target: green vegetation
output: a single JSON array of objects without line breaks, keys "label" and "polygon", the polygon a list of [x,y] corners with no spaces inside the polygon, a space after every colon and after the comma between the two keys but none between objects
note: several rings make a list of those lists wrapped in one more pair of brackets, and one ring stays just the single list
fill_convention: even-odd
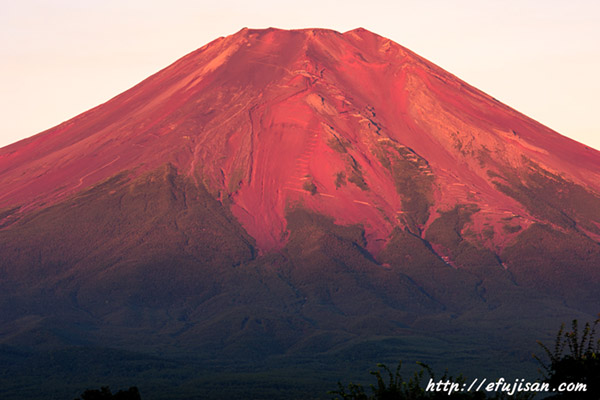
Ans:
[{"label": "green vegetation", "polygon": [[[72,348],[58,351],[32,353],[27,357],[8,364],[0,346],[0,398],[4,400],[44,400],[48,399],[67,400],[81,397],[85,388],[94,388],[93,392],[103,391],[95,389],[108,384],[111,388],[128,388],[134,382],[143,400],[196,400],[249,399],[300,400],[326,398],[325,393],[338,378],[339,372],[323,366],[327,364],[306,358],[282,361],[275,358],[266,366],[259,362],[237,359],[228,363],[228,359],[209,360],[206,355],[188,351],[185,356],[176,358],[151,356],[140,353],[133,353],[111,349]],[[326,360],[329,365],[334,361]],[[114,396],[111,400],[120,399]]]},{"label": "green vegetation", "polygon": [[99,390],[86,390],[80,397],[74,400],[141,400],[141,396],[137,387],[131,387],[126,391],[121,390],[114,394],[113,394],[108,386],[104,386]]},{"label": "green vegetation", "polygon": [[567,180],[558,175],[546,170],[529,159],[523,158],[529,172],[520,175],[515,171],[503,171],[504,177],[492,171],[488,171],[488,176],[499,179],[492,181],[499,190],[523,204],[528,210],[533,215],[567,229],[575,229],[579,226],[600,235],[600,227],[592,221],[600,221],[600,197],[588,191],[583,187]]},{"label": "green vegetation", "polygon": [[560,295],[572,306],[581,307],[588,310],[593,310],[598,302],[596,292],[597,282],[588,278],[597,275],[597,269],[600,264],[600,245],[589,238],[575,231],[561,231],[549,225],[535,223],[517,235],[510,244],[500,253],[500,258],[508,265],[516,280],[517,284],[532,287],[549,294]]},{"label": "green vegetation", "polygon": [[[99,376],[117,386],[123,386],[128,381],[138,382],[145,399],[161,400],[242,398],[247,399],[319,399],[332,398],[346,400],[439,400],[446,399],[483,400],[488,398],[484,391],[460,391],[450,394],[446,391],[425,390],[432,382],[450,382],[460,384],[472,382],[461,375],[453,377],[446,371],[441,377],[434,374],[433,369],[422,363],[403,374],[401,364],[394,370],[381,363],[370,375],[375,379],[372,385],[353,383],[343,385],[338,381],[337,389],[329,392],[329,398],[324,395],[339,378],[340,370],[330,369],[335,364],[349,366],[356,363],[364,352],[365,360],[380,357],[390,360],[392,354],[397,354],[395,346],[411,338],[406,335],[387,339],[389,347],[377,351],[371,346],[349,347],[343,357],[300,358],[283,363],[276,361],[267,369],[263,366],[248,364],[229,365],[221,361],[210,367],[198,359],[170,360],[107,349],[87,350],[83,348],[45,354],[21,361],[16,360],[12,363],[21,364],[28,379],[37,380],[46,393],[64,393],[56,390],[67,381],[72,386],[80,382],[96,382]],[[582,331],[575,320],[569,333],[562,327],[552,348],[541,345],[550,362],[539,361],[544,367],[544,380],[552,385],[564,382],[585,382],[592,391],[574,393],[572,397],[560,396],[555,399],[597,399],[600,343],[595,337],[596,324],[586,324]],[[88,390],[79,396],[81,400],[137,400],[141,397],[137,388],[111,393],[107,386],[97,390]],[[445,351],[443,347],[438,348],[438,342],[422,337],[414,343],[416,351],[433,346],[433,352]],[[354,382],[361,382],[366,366],[361,364],[359,369],[347,368],[342,374]],[[491,399],[532,399],[534,392],[523,392],[510,396],[500,392],[493,392]],[[18,378],[10,381],[0,375],[3,389],[16,389],[26,382]],[[19,397],[3,391],[5,399],[40,398],[26,392]],[[52,380],[46,375],[49,368],[64,378]]]},{"label": "green vegetation", "polygon": [[[25,218],[0,233],[0,288],[5,294],[0,300],[0,327],[5,333],[0,344],[0,396],[4,399],[40,398],[39,393],[56,393],[55,398],[73,398],[85,388],[109,384],[117,389],[135,382],[147,400],[208,398],[303,399],[321,396],[342,376],[354,379],[377,360],[389,363],[401,357],[424,360],[438,368],[450,361],[449,367],[488,368],[489,361],[480,356],[492,347],[493,368],[511,370],[528,364],[512,346],[539,326],[538,312],[566,312],[562,300],[543,296],[520,281],[524,275],[517,265],[500,277],[503,268],[490,269],[485,276],[469,270],[451,268],[433,253],[429,242],[411,231],[397,229],[376,261],[367,250],[363,226],[338,226],[333,219],[299,208],[287,209],[287,246],[279,252],[258,256],[249,237],[228,210],[206,190],[168,165],[133,180],[121,174],[69,199]],[[565,267],[566,281],[573,275],[583,280],[597,264],[594,244],[579,236],[537,226],[524,231],[506,253],[508,262],[523,259],[527,266],[534,257],[527,252],[546,253],[531,281],[543,282],[542,265]],[[475,210],[468,207],[444,213],[431,230],[440,240],[460,245],[469,238],[462,230]],[[595,282],[591,281],[579,292],[568,286],[564,290],[597,303]],[[518,324],[498,330],[499,323],[520,317]],[[565,262],[575,259],[579,262],[568,270]]]},{"label": "green vegetation", "polygon": [[491,159],[491,151],[484,145],[483,144],[479,150],[477,150],[477,154],[476,157],[479,163],[479,167],[483,169]]},{"label": "green vegetation", "polygon": [[[338,381],[338,390],[329,392],[330,394],[340,396],[342,400],[352,400],[387,399],[391,400],[396,399],[412,399],[423,398],[425,391],[421,385],[424,372],[427,371],[432,376],[430,368],[424,364],[421,364],[422,368],[421,371],[415,373],[408,381],[404,381],[400,373],[402,363],[400,361],[394,373],[384,364],[377,364],[379,370],[375,371],[371,371],[371,375],[375,376],[377,382],[376,386],[372,384],[370,386],[372,393],[371,397],[367,395],[363,386],[359,384],[349,383],[347,389]],[[382,375],[382,371],[388,375],[389,379],[387,385]]]},{"label": "green vegetation", "polygon": [[344,149],[343,154],[344,152],[343,158],[345,165],[345,171],[340,171],[335,174],[335,184],[337,189],[344,185],[348,182],[352,183],[364,191],[368,191],[369,189],[368,185],[365,180],[362,169],[360,165],[352,155],[346,152],[346,147],[341,147]]},{"label": "green vegetation", "polygon": [[[597,400],[600,396],[600,339],[596,339],[596,329],[600,322],[598,318],[593,324],[587,323],[580,334],[578,320],[572,320],[571,331],[565,331],[565,324],[560,327],[552,349],[538,341],[549,361],[544,361],[538,356],[533,356],[542,367],[543,382],[549,384],[549,391],[541,394],[553,393],[548,399],[565,400]],[[376,384],[370,384],[370,395],[361,384],[349,383],[346,387],[338,380],[338,390],[330,391],[330,395],[335,395],[334,400],[430,400],[453,399],[467,400],[504,399],[532,399],[539,394],[535,391],[517,391],[511,394],[509,390],[490,393],[483,390],[461,391],[468,381],[461,375],[456,378],[449,377],[447,370],[441,379],[436,379],[430,367],[420,362],[421,369],[413,374],[407,381],[401,376],[401,362],[394,373],[384,364],[377,364],[379,370],[370,372],[376,379]],[[584,384],[586,390],[556,392],[560,385],[569,383]],[[450,384],[456,384],[453,392],[449,391]],[[435,386],[436,382],[441,382],[439,392]],[[537,381],[538,389],[542,389],[542,382]],[[445,382],[451,383],[444,387]]]},{"label": "green vegetation", "polygon": [[[41,295],[35,285],[43,285],[54,276],[62,275],[67,280],[76,276],[81,288],[71,289],[73,301],[79,307],[87,307],[91,313],[101,312],[110,305],[99,299],[111,298],[110,309],[135,304],[168,304],[176,290],[181,296],[194,295],[209,289],[206,278],[226,266],[235,266],[255,258],[253,239],[247,235],[235,218],[203,186],[197,187],[190,179],[178,174],[174,167],[166,165],[131,181],[122,174],[99,184],[61,203],[28,215],[6,230],[0,231],[0,270],[13,271],[2,283],[6,290],[14,291],[35,304]],[[154,279],[157,283],[149,289],[143,282]],[[10,315],[12,306],[1,310]]]},{"label": "green vegetation", "polygon": [[426,238],[429,242],[441,245],[450,254],[452,258],[458,265],[466,267],[497,266],[499,265],[498,259],[491,251],[482,247],[478,247],[468,240],[463,237],[463,228],[471,220],[471,216],[480,210],[475,204],[462,204],[455,206],[452,210],[445,212],[441,212],[441,216],[432,223],[426,233]]},{"label": "green vegetation", "polygon": [[475,204],[461,204],[448,211],[444,212],[440,212],[441,216],[433,222],[427,232],[427,238],[428,240],[441,245],[449,249],[458,247],[463,240],[462,231],[465,225],[471,221],[471,216],[480,210]]},{"label": "green vegetation", "polygon": [[[418,363],[421,367],[420,371],[414,373],[408,381],[404,380],[400,372],[401,366],[400,361],[394,373],[384,364],[378,364],[379,371],[371,371],[371,375],[376,377],[377,385],[370,384],[371,395],[367,394],[363,386],[359,384],[349,383],[347,388],[338,381],[338,390],[328,392],[336,396],[333,400],[440,400],[444,399],[461,400],[484,400],[489,398],[484,391],[464,391],[460,390],[466,385],[466,380],[461,374],[456,378],[449,376],[447,370],[441,378],[437,379],[429,366],[422,363]],[[527,400],[532,399],[536,393],[518,392],[511,396],[498,392],[491,398],[497,400],[506,399]],[[439,386],[439,390],[435,390],[433,385],[439,382],[443,383]],[[454,391],[450,391],[449,386],[455,384]],[[446,390],[441,390],[446,382]],[[385,379],[381,374],[388,375]],[[428,373],[424,382],[425,373]]]},{"label": "green vegetation", "polygon": [[317,192],[317,188],[312,179],[313,178],[307,177],[303,184],[303,189],[311,193],[311,195],[315,195]]},{"label": "green vegetation", "polygon": [[490,178],[502,178],[502,176],[496,172],[492,170],[487,170],[486,173]]},{"label": "green vegetation", "polygon": [[344,171],[340,171],[335,174],[335,184],[336,188],[341,188],[339,187],[344,186],[347,184],[346,179],[346,174]]},{"label": "green vegetation", "polygon": [[565,331],[565,324],[561,325],[555,340],[554,347],[550,349],[542,343],[538,342],[544,351],[548,361],[544,362],[540,357],[534,356],[543,368],[544,381],[550,384],[551,388],[556,388],[563,383],[584,383],[588,389],[584,392],[566,392],[550,397],[554,399],[567,399],[596,400],[600,398],[600,339],[596,339],[596,329],[600,321],[598,318],[593,324],[586,323],[580,336],[578,320],[572,320],[571,331]]},{"label": "green vegetation", "polygon": [[364,235],[364,227],[357,225],[347,227],[336,225],[331,218],[297,207],[288,209],[286,215],[290,237],[286,249],[294,259],[304,262],[314,262],[316,267],[326,265],[327,260],[316,260],[304,259],[309,254],[316,256],[320,254],[319,258],[324,255],[333,254],[341,260],[344,254],[349,257],[347,262],[351,263],[352,256],[358,256],[356,261],[359,265],[366,257],[371,257],[364,249],[366,242]]},{"label": "green vegetation", "polygon": [[504,231],[508,233],[515,233],[520,231],[521,229],[522,231],[522,226],[520,225],[504,225],[503,228]]},{"label": "green vegetation", "polygon": [[379,257],[383,262],[400,267],[407,267],[430,268],[434,265],[442,263],[440,259],[433,253],[427,242],[420,237],[406,230],[395,228],[387,245]]},{"label": "green vegetation", "polygon": [[390,141],[383,141],[373,151],[383,166],[390,171],[397,191],[402,197],[402,208],[406,213],[410,229],[414,232],[420,232],[420,226],[426,222],[429,216],[429,209],[432,203],[433,186],[434,178],[429,165],[426,160],[407,147],[401,146]]},{"label": "green vegetation", "polygon": [[486,225],[482,231],[482,236],[486,239],[493,239],[493,238],[495,234],[493,226],[489,226],[489,224],[487,227]]},{"label": "green vegetation", "polygon": [[332,134],[332,136],[328,139],[327,143],[330,148],[339,153],[343,154],[348,152],[348,149],[351,149],[352,147],[351,143],[346,139],[342,137],[337,136],[339,135]]},{"label": "green vegetation", "polygon": [[362,190],[366,191],[370,189],[364,179],[362,169],[356,160],[350,155],[350,165],[349,172],[348,181],[354,184]]}]

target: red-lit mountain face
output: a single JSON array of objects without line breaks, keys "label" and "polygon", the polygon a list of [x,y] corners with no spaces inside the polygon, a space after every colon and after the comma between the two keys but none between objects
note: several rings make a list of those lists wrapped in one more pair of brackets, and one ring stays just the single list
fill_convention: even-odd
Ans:
[{"label": "red-lit mountain face", "polygon": [[[145,326],[154,331],[160,319],[173,322],[163,335],[217,347],[216,332],[231,341],[218,346],[234,346],[245,337],[263,337],[265,348],[280,351],[310,347],[310,335],[331,331],[330,348],[348,339],[346,334],[394,334],[402,327],[440,328],[439,319],[420,321],[423,315],[445,315],[481,306],[491,320],[502,321],[515,309],[499,307],[518,303],[521,316],[555,312],[554,304],[597,313],[600,258],[600,153],[564,137],[504,105],[392,41],[362,29],[342,33],[318,29],[293,31],[244,29],[234,35],[215,40],[111,100],[48,131],[0,149],[0,284],[5,294],[0,300],[5,326],[2,343],[22,342],[51,313],[67,321],[98,318],[107,326]],[[251,325],[255,313],[275,322],[268,328]],[[97,334],[109,341],[126,333]],[[168,309],[161,317],[146,310]]]},{"label": "red-lit mountain face", "polygon": [[24,216],[57,203],[125,170],[130,179],[169,163],[182,175],[205,187],[227,207],[264,252],[284,247],[288,234],[285,209],[297,205],[334,218],[336,225],[362,224],[369,251],[378,254],[386,245],[396,227],[430,241],[435,252],[456,268],[462,266],[454,251],[435,229],[446,212],[468,215],[459,228],[450,229],[458,238],[499,256],[536,222],[556,232],[581,235],[581,240],[600,241],[600,153],[566,138],[507,107],[390,40],[360,29],[343,34],[326,30],[243,30],[234,35],[213,41],[108,102],[43,133],[0,150],[0,201],[4,230]]}]

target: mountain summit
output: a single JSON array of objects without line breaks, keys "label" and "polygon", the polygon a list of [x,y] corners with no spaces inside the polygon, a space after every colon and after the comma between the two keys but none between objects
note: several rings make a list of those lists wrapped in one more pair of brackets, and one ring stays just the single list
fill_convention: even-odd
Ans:
[{"label": "mountain summit", "polygon": [[[396,226],[423,237],[440,213],[461,204],[475,204],[479,210],[471,216],[473,226],[488,226],[494,237],[484,240],[486,248],[501,249],[517,234],[505,229],[507,216],[514,216],[509,226],[530,227],[539,211],[515,196],[512,178],[521,179],[522,170],[556,175],[593,193],[600,192],[600,153],[566,138],[507,107],[395,43],[361,28],[344,33],[318,29],[290,31],[245,29],[233,35],[213,41],[108,102],[43,133],[0,150],[0,207],[20,207],[13,218],[62,200],[126,169],[132,177],[168,163],[217,195],[221,202],[227,201],[234,215],[263,250],[282,248],[286,240],[285,209],[292,202],[302,202],[306,208],[334,217],[337,224],[364,224],[369,249],[377,251],[383,247]],[[576,221],[580,231],[600,238],[600,228],[586,216],[569,218]]]},{"label": "mountain summit", "polygon": [[481,326],[482,319],[506,324],[517,301],[521,315],[547,323],[556,312],[597,313],[600,257],[600,152],[566,138],[492,98],[393,41],[360,28],[342,34],[331,30],[244,30],[209,43],[109,101],[43,133],[0,149],[0,305],[1,343],[14,346],[35,340],[51,347],[85,343],[141,350],[137,337],[184,352],[188,348],[217,357],[254,346],[259,354],[291,354],[306,350],[326,353],[362,338],[396,335],[410,328],[420,332]]}]

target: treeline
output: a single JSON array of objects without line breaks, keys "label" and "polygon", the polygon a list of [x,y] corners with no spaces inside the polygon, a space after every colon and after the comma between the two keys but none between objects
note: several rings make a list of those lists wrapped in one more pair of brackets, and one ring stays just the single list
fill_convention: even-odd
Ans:
[{"label": "treeline", "polygon": [[[505,391],[499,390],[502,386],[496,386],[489,392],[464,390],[470,387],[463,376],[453,378],[446,374],[439,379],[435,377],[431,369],[425,364],[420,364],[422,368],[406,381],[401,374],[401,363],[393,373],[386,365],[378,364],[379,370],[370,372],[377,381],[366,389],[361,385],[352,383],[345,385],[338,382],[338,390],[329,392],[337,400],[439,400],[443,399],[462,400],[507,399],[528,400],[540,395],[548,396],[548,392],[537,391],[545,386],[550,388],[550,396],[545,399],[562,400],[600,400],[600,339],[596,339],[596,329],[600,321],[598,318],[593,324],[587,323],[581,331],[577,320],[572,320],[571,330],[566,330],[564,323],[559,330],[553,348],[538,342],[544,353],[542,357],[534,356],[541,366],[542,375],[538,382],[533,382],[528,388],[524,382],[504,382],[515,386],[505,386]],[[552,390],[561,388],[561,384],[567,384],[564,388],[579,389],[577,390],[557,392]]]},{"label": "treeline", "polygon": [[[600,339],[596,339],[596,330],[600,322],[599,318],[593,323],[586,323],[581,330],[577,320],[573,320],[568,330],[563,323],[558,332],[554,344],[550,347],[538,342],[543,352],[543,356],[534,356],[540,365],[541,376],[537,382],[522,382],[519,387],[519,381],[505,382],[504,388],[497,386],[490,390],[486,389],[493,381],[483,386],[483,390],[468,390],[472,381],[467,382],[463,376],[451,377],[447,372],[437,379],[432,370],[426,364],[420,363],[421,369],[407,380],[401,375],[401,362],[394,371],[384,364],[378,364],[378,370],[370,372],[376,382],[366,388],[360,384],[351,383],[344,385],[339,381],[337,390],[329,391],[334,400],[440,400],[444,399],[457,400],[504,400],[508,399],[529,400],[535,397],[556,400],[600,400]],[[103,387],[99,390],[87,390],[74,400],[142,400],[138,387],[132,387],[125,391],[121,390],[113,394],[109,387]],[[568,391],[560,392],[551,390],[570,383],[584,385],[586,390]],[[538,391],[545,386],[552,389],[548,392]]]},{"label": "treeline", "polygon": [[138,387],[131,387],[125,391],[121,390],[114,394],[113,394],[108,386],[104,386],[100,390],[92,389],[87,390],[83,393],[77,398],[74,400],[141,400],[141,396]]}]

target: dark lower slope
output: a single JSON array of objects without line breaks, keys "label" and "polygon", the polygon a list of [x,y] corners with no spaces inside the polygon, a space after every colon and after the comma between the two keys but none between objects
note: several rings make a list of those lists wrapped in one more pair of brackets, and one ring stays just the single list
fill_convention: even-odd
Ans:
[{"label": "dark lower slope", "polygon": [[122,308],[161,307],[175,302],[183,304],[189,297],[198,298],[198,293],[210,293],[222,268],[251,260],[254,256],[252,241],[240,228],[236,221],[206,191],[191,184],[176,174],[172,167],[167,167],[130,182],[121,174],[65,202],[28,216],[6,230],[0,231],[0,273],[2,277],[2,319],[7,320],[23,314],[25,310],[43,315],[54,314],[53,304],[46,299],[60,300],[62,304],[57,310],[79,310],[94,318],[121,318],[116,311]]},{"label": "dark lower slope", "polygon": [[[487,171],[494,185],[501,191],[521,203],[533,217],[533,220],[527,220],[518,215],[511,214],[504,218],[505,224],[502,230],[520,232],[506,247],[499,251],[498,258],[514,276],[517,283],[535,290],[563,298],[568,305],[585,310],[592,314],[597,313],[600,302],[597,289],[600,284],[600,196],[582,186],[567,180],[560,174],[546,169],[523,156],[523,163],[529,168],[521,171],[504,168],[501,175]],[[527,229],[522,229],[520,222],[527,222]]]},{"label": "dark lower slope", "polygon": [[[367,252],[362,226],[338,226],[330,218],[307,211],[301,204],[290,204],[287,215],[289,238],[282,252],[257,256],[251,239],[232,216],[212,195],[168,165],[132,181],[123,173],[67,201],[32,214],[0,232],[0,355],[2,398],[43,398],[53,384],[59,399],[78,394],[85,388],[114,382],[113,388],[137,383],[146,399],[197,398],[199,392],[205,395],[255,393],[260,398],[290,398],[289,393],[317,392],[355,373],[360,376],[377,361],[426,361],[441,369],[447,367],[470,374],[536,374],[529,357],[536,341],[553,332],[558,322],[582,315],[576,308],[563,305],[568,293],[537,291],[539,283],[527,275],[529,266],[555,262],[555,252],[571,242],[552,243],[553,252],[544,252],[530,240],[518,241],[504,252],[516,267],[506,271],[493,253],[468,242],[460,232],[471,211],[468,205],[443,214],[430,228],[425,240],[406,230],[396,230],[384,251],[375,258]],[[433,251],[432,244],[445,246],[464,267],[454,269]],[[131,383],[117,379],[125,369]],[[518,237],[525,238],[534,233],[531,227]],[[521,257],[534,249],[537,256]],[[594,292],[578,294],[593,299]],[[246,382],[245,388],[231,382]]]}]

